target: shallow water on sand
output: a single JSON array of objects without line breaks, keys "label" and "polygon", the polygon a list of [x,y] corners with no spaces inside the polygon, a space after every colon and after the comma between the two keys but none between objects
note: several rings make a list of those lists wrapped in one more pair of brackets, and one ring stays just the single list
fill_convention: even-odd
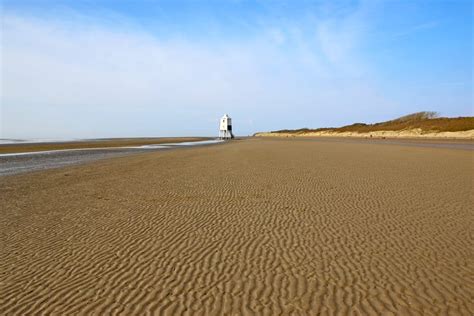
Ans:
[{"label": "shallow water on sand", "polygon": [[5,175],[9,175],[39,170],[54,168],[101,159],[114,157],[118,157],[136,153],[141,153],[156,150],[172,149],[181,147],[198,146],[217,144],[223,142],[222,140],[205,140],[207,141],[186,142],[136,146],[112,147],[77,149],[68,149],[28,152],[0,154],[0,176]]}]

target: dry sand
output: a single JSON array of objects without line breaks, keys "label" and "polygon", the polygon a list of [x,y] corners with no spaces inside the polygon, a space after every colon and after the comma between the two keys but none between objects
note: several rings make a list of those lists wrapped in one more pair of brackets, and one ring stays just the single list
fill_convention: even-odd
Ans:
[{"label": "dry sand", "polygon": [[315,315],[321,314],[386,315],[470,315],[474,314],[473,195],[473,151],[392,145],[265,139],[250,139],[217,146],[152,153],[100,161],[84,165],[1,178],[0,186],[1,215],[0,220],[0,314],[107,315],[111,314],[216,315],[286,314]]}]

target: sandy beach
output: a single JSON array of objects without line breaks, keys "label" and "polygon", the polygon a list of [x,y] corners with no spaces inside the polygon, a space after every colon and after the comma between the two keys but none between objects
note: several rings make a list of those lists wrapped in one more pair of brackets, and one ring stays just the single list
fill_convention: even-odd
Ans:
[{"label": "sandy beach", "polygon": [[254,315],[474,315],[473,151],[468,149],[328,140],[324,141],[266,138],[249,138],[220,145],[153,152],[102,160],[74,166],[2,177],[0,183],[0,315],[56,314],[61,315]]}]

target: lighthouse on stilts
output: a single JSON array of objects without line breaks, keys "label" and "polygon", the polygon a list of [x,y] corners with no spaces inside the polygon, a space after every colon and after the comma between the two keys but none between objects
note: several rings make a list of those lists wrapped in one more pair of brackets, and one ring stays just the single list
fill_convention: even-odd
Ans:
[{"label": "lighthouse on stilts", "polygon": [[232,132],[232,121],[230,117],[226,114],[220,119],[219,139],[223,139],[225,140],[234,138],[234,136]]}]

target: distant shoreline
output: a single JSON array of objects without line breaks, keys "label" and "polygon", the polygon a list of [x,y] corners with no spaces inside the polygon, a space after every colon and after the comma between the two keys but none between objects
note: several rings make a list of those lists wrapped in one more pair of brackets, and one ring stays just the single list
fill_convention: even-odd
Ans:
[{"label": "distant shoreline", "polygon": [[49,151],[59,150],[78,149],[109,148],[132,146],[154,145],[174,143],[203,141],[214,139],[210,137],[155,137],[153,138],[124,138],[94,139],[58,141],[34,142],[20,142],[0,144],[0,154]]},{"label": "distant shoreline", "polygon": [[68,149],[59,149],[27,152],[5,153],[0,153],[0,177],[10,175],[74,165],[109,158],[115,158],[135,154],[147,153],[165,150],[213,145],[224,142],[222,140],[210,139],[211,140],[196,141],[166,142],[168,143],[138,145],[132,146],[132,145],[117,147],[76,148]]}]

